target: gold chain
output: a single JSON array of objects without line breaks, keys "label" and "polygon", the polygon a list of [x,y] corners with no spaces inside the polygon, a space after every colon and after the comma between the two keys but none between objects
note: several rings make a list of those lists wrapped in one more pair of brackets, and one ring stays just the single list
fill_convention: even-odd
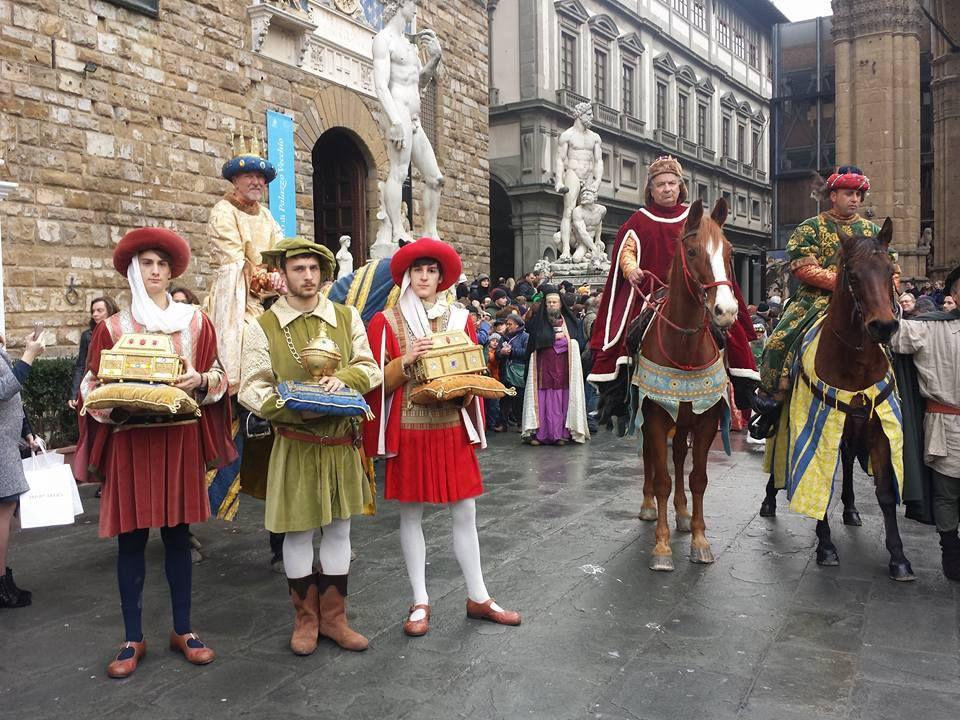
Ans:
[{"label": "gold chain", "polygon": [[301,368],[304,368],[302,360],[294,345],[289,329],[289,325],[282,328],[286,341],[287,345],[291,354]]}]

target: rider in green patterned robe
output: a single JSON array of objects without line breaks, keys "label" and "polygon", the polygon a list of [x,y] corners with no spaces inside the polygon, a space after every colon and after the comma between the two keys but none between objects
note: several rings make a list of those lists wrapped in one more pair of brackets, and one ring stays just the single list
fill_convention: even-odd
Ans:
[{"label": "rider in green patterned robe", "polygon": [[750,428],[751,435],[758,439],[769,437],[774,431],[785,393],[789,388],[789,376],[800,341],[812,324],[826,313],[836,281],[841,236],[876,236],[880,227],[857,214],[870,185],[868,178],[855,166],[842,166],[827,179],[823,199],[831,205],[830,209],[804,221],[796,228],[788,241],[787,250],[792,275],[799,281],[800,287],[789,301],[764,350],[760,365],[761,386],[754,398],[754,409],[757,415]]}]

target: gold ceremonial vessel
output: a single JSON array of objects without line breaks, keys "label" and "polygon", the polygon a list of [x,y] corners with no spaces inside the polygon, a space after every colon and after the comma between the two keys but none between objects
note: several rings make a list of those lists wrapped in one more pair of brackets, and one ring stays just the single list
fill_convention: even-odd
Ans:
[{"label": "gold ceremonial vessel", "polygon": [[122,382],[127,381],[174,384],[183,371],[183,364],[181,358],[175,351],[170,337],[164,334],[140,333],[129,333],[123,335],[113,348],[102,352],[97,377],[103,382]]},{"label": "gold ceremonial vessel", "polygon": [[339,367],[342,356],[336,343],[327,336],[325,329],[321,327],[320,334],[312,340],[301,350],[300,354],[303,360],[304,367],[310,374],[314,381],[319,381],[324,377],[334,375]]},{"label": "gold ceremonial vessel", "polygon": [[412,378],[419,384],[444,377],[467,374],[484,374],[488,370],[482,347],[473,343],[464,330],[432,334],[433,348],[418,359],[411,367]]}]

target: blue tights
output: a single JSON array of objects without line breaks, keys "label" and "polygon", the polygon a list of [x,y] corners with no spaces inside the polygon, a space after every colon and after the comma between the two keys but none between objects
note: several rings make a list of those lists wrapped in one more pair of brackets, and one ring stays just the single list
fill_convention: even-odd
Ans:
[{"label": "blue tights", "polygon": [[[149,534],[149,529],[140,529],[118,535],[118,557],[117,570],[122,613],[127,641],[142,642],[142,594],[145,577],[145,550]],[[170,590],[174,629],[177,634],[191,633],[190,615],[192,579],[192,564],[188,524],[181,524],[176,526],[161,528],[161,537],[165,547],[165,571]]]}]

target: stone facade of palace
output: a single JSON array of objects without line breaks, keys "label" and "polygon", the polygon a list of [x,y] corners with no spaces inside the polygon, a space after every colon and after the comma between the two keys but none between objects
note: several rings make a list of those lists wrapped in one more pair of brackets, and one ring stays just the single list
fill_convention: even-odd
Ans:
[{"label": "stone facade of palace", "polygon": [[603,171],[599,201],[608,208],[603,236],[609,246],[621,224],[641,205],[646,167],[657,156],[670,153],[681,160],[692,199],[700,197],[711,206],[722,196],[732,207],[726,233],[735,247],[735,271],[747,297],[756,300],[761,294],[763,249],[769,246],[772,228],[770,99],[773,93],[771,28],[786,19],[768,0],[637,0],[630,3],[606,0],[491,0],[491,141],[492,271],[501,275],[529,270],[539,259],[556,255],[553,237],[560,224],[562,197],[553,189],[558,135],[572,124],[572,107],[588,99],[594,106],[594,128],[603,140]]},{"label": "stone facade of palace", "polygon": [[[378,19],[378,3],[349,0],[162,0],[0,0],[0,156],[5,158],[0,180],[19,184],[0,205],[6,329],[15,347],[35,320],[44,320],[62,351],[74,344],[86,322],[88,300],[104,292],[125,299],[125,282],[111,269],[111,248],[128,229],[162,224],[189,239],[195,258],[182,282],[203,296],[209,270],[205,236],[209,209],[230,188],[219,172],[231,149],[231,131],[264,132],[266,110],[281,111],[294,117],[297,233],[327,243],[342,233],[351,234],[357,263],[377,233],[378,184],[388,165],[373,88],[371,42]],[[418,5],[417,29],[432,28],[439,34],[445,54],[437,83],[424,90],[424,122],[447,180],[442,199],[439,231],[463,253],[467,273],[489,267],[487,12],[477,0],[426,0]],[[419,184],[414,176],[413,229],[418,229]]]}]

